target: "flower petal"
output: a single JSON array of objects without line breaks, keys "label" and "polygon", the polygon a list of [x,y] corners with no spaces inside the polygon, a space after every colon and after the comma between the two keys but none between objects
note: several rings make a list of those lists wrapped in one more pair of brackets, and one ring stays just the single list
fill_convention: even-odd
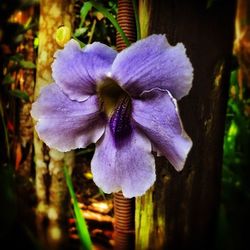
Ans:
[{"label": "flower petal", "polygon": [[97,96],[90,96],[86,101],[82,102],[73,101],[67,97],[56,83],[54,83],[42,89],[40,96],[36,102],[32,106],[31,114],[34,119],[38,120],[36,127],[36,130],[40,138],[50,147],[64,152],[72,149],[85,147],[91,143],[95,143],[100,138],[104,132],[104,126],[105,122],[99,111]]},{"label": "flower petal", "polygon": [[91,163],[91,165],[94,181],[103,191],[107,193],[116,192],[122,190],[124,196],[128,198],[139,196],[145,193],[155,181],[155,164],[153,155],[151,153],[151,143],[146,137],[134,129],[127,141],[117,147],[110,130],[109,126],[107,126],[105,134],[97,144],[95,153]]},{"label": "flower petal", "polygon": [[178,108],[175,100],[168,91],[162,91],[155,89],[149,92],[143,92],[141,100],[133,100],[133,111],[132,116],[138,127],[144,132],[161,154],[165,156],[175,168],[178,171],[182,170],[184,166],[186,158],[192,146],[192,142],[184,130],[178,113]]},{"label": "flower petal", "polygon": [[87,99],[91,95],[95,94],[95,89],[96,83],[102,79],[110,70],[112,62],[116,56],[117,52],[111,48],[103,44],[96,42],[81,49],[78,43],[74,40],[70,40],[66,45],[63,50],[60,50],[55,53],[55,60],[52,66],[52,75],[55,81],[72,100],[83,101]]},{"label": "flower petal", "polygon": [[192,85],[193,73],[193,68],[186,54],[184,45],[181,42],[174,46],[169,45],[165,36],[166,35],[151,35],[145,39],[138,41],[118,54],[112,66],[112,77],[118,81],[132,96],[136,97],[144,91],[156,88],[170,91],[173,96],[177,99],[179,99],[188,94],[189,91]]}]

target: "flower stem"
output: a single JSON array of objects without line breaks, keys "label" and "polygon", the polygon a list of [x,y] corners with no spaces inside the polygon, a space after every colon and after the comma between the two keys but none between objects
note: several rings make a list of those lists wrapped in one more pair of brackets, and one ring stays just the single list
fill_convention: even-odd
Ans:
[{"label": "flower stem", "polygon": [[88,42],[89,45],[92,41],[93,37],[96,25],[96,19],[94,19],[93,24],[91,28],[90,34]]}]

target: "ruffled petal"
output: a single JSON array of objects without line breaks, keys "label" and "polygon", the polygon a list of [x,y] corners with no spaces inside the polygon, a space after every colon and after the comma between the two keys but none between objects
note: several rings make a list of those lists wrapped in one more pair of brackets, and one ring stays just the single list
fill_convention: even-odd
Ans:
[{"label": "ruffled petal", "polygon": [[89,97],[86,101],[82,102],[73,101],[67,97],[56,83],[54,83],[42,89],[41,93],[37,101],[32,106],[31,114],[37,122],[35,127],[40,139],[44,141],[48,146],[63,152],[78,148],[83,148],[91,143],[95,143],[102,135],[104,133],[105,125],[105,121],[99,110],[98,100],[96,96]]},{"label": "ruffled petal", "polygon": [[150,139],[154,146],[157,150],[157,152],[165,156],[175,168],[178,171],[182,170],[184,166],[186,158],[192,146],[192,142],[184,130],[180,119],[177,105],[175,100],[168,91],[163,91],[155,89],[149,92],[143,92],[141,100],[133,100],[133,111],[132,116],[134,121],[137,125],[146,135]]},{"label": "ruffled petal", "polygon": [[155,181],[155,163],[153,155],[151,153],[151,143],[144,135],[134,129],[129,138],[121,145],[117,146],[114,140],[109,127],[107,127],[105,133],[105,134],[97,144],[95,153],[91,163],[91,167],[94,181],[103,191],[107,193],[116,192],[122,190],[124,196],[128,198],[139,196],[145,193]]},{"label": "ruffled petal", "polygon": [[171,46],[167,41],[165,35],[151,35],[145,39],[138,41],[118,54],[112,66],[112,77],[118,81],[122,87],[128,91],[132,96],[136,97],[144,91],[156,88],[170,91],[173,96],[177,99],[179,99],[188,94],[189,91],[192,85],[193,73],[193,69],[189,59],[188,59],[184,45],[180,42],[175,46]]},{"label": "ruffled petal", "polygon": [[78,43],[74,40],[70,40],[66,45],[63,50],[60,50],[55,53],[55,60],[52,66],[52,75],[55,81],[72,100],[83,101],[87,99],[91,95],[95,94],[96,88],[96,83],[106,76],[111,69],[111,65],[113,61],[116,56],[117,52],[111,48],[105,45],[98,42],[88,45],[81,49]]}]

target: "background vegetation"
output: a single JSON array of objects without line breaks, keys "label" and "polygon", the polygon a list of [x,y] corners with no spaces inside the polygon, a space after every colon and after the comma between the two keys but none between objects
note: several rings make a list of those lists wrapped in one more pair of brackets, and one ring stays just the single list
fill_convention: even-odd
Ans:
[{"label": "background vegetation", "polygon": [[[0,70],[0,154],[0,241],[9,244],[10,248],[17,243],[27,249],[39,249],[40,245],[34,223],[34,209],[36,202],[34,183],[34,162],[29,160],[30,168],[28,175],[19,170],[29,154],[31,145],[27,147],[22,142],[22,129],[20,121],[21,112],[25,104],[32,102],[33,98],[25,86],[25,80],[22,76],[35,75],[38,40],[38,28],[39,10],[38,1],[23,1],[12,0],[0,2],[0,53],[1,57]],[[250,217],[250,159],[249,152],[250,130],[250,101],[249,97],[250,87],[250,79],[245,70],[245,65],[242,61],[242,51],[240,56],[236,51],[231,74],[224,145],[224,154],[221,191],[220,210],[216,237],[217,249],[245,249],[248,242]],[[81,1],[76,1],[76,24],[73,33],[74,38],[85,43],[90,43],[94,41],[100,41],[111,46],[115,46],[115,36],[116,32],[112,24],[98,10],[92,9],[88,14],[84,12]],[[89,169],[89,164],[93,151],[93,145],[86,149],[77,151],[77,165],[72,176],[75,190],[80,201],[84,199],[90,204],[94,196],[100,201],[104,199],[100,190],[93,186]],[[98,242],[109,248],[112,244],[112,237],[103,233],[94,238]],[[107,0],[102,2],[109,12],[116,16],[117,10],[117,0]],[[21,12],[30,14],[32,9],[33,15],[29,15],[21,21],[17,18]],[[107,227],[112,234],[113,228],[106,222],[99,227]],[[250,55],[250,46],[243,53],[246,57]],[[113,214],[112,208],[108,213],[111,219]],[[250,43],[250,39],[245,37],[244,42]],[[25,48],[29,43],[29,47],[32,40],[32,48]],[[112,197],[105,197],[110,201]],[[92,230],[91,235],[96,235]]]}]

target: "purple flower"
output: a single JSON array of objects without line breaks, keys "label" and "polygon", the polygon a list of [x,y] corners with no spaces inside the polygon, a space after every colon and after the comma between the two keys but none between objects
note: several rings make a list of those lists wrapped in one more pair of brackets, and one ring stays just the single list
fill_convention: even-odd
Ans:
[{"label": "purple flower", "polygon": [[42,89],[40,96],[32,107],[32,116],[37,120],[36,129],[40,138],[50,147],[62,151],[85,147],[92,143],[96,143],[96,149],[91,164],[94,181],[104,192],[109,193],[121,190],[126,198],[142,195],[155,182],[155,162],[152,150],[167,158],[177,171],[182,170],[187,156],[193,143],[184,130],[179,115],[176,101],[187,95],[192,85],[193,71],[192,65],[186,55],[184,45],[179,43],[175,46],[170,46],[164,35],[152,35],[139,41],[119,53],[106,45],[96,42],[81,49],[75,40],[69,41],[63,50],[56,52],[52,69],[55,82]]}]

